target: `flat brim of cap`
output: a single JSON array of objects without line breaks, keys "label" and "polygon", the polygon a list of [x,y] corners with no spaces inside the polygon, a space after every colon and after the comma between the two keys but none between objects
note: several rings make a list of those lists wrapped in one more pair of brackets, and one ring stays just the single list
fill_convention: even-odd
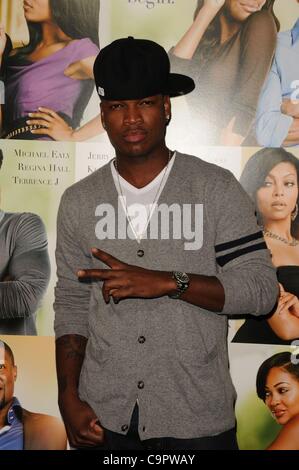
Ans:
[{"label": "flat brim of cap", "polygon": [[185,75],[173,73],[170,73],[169,78],[168,88],[169,89],[165,90],[165,94],[169,95],[171,97],[175,97],[188,94],[188,93],[192,92],[195,88],[195,84],[192,78]]},{"label": "flat brim of cap", "polygon": [[110,88],[110,90],[104,94],[99,94],[101,100],[122,100],[141,99],[150,96],[161,94],[170,96],[172,98],[188,94],[194,90],[195,86],[193,79],[185,75],[173,73],[170,73],[168,77],[168,82],[164,86],[152,84],[146,89],[140,82],[135,84],[135,86],[129,86],[125,83],[121,86],[114,90]]}]

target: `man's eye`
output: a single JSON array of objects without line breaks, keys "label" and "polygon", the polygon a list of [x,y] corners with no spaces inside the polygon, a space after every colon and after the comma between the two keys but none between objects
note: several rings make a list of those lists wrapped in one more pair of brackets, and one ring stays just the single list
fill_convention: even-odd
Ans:
[{"label": "man's eye", "polygon": [[142,106],[151,106],[153,103],[153,101],[149,100],[144,100],[139,104]]},{"label": "man's eye", "polygon": [[109,107],[113,110],[121,109],[120,108],[122,107],[120,103],[116,104],[114,104]]}]

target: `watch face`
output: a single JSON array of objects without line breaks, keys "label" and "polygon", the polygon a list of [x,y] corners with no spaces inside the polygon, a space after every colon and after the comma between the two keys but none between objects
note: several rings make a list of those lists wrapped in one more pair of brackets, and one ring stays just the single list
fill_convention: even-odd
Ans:
[{"label": "watch face", "polygon": [[183,283],[184,284],[189,282],[189,278],[187,274],[182,272],[175,272],[175,276],[178,281]]},{"label": "watch face", "polygon": [[173,279],[175,279],[177,284],[177,290],[174,294],[169,294],[169,297],[175,299],[179,299],[182,294],[186,291],[189,285],[190,280],[187,274],[183,272],[174,271],[173,274]]}]

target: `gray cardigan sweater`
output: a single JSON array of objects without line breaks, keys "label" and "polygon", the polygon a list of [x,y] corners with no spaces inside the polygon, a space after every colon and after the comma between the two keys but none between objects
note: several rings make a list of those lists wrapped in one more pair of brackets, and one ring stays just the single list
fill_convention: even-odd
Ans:
[{"label": "gray cardigan sweater", "polygon": [[[185,250],[185,237],[165,239],[143,239],[139,245],[136,240],[116,238],[112,229],[106,239],[98,240],[95,229],[99,220],[97,208],[102,204],[111,204],[117,212],[118,198],[109,163],[67,190],[62,198],[58,218],[57,262],[58,278],[54,308],[56,313],[55,324],[56,338],[70,333],[88,337],[85,359],[81,371],[79,388],[80,398],[91,405],[105,428],[126,435],[136,398],[139,404],[139,433],[142,440],[157,437],[191,438],[214,435],[225,431],[235,426],[234,406],[235,392],[229,373],[227,347],[227,315],[253,314],[260,315],[268,313],[274,306],[278,293],[276,277],[262,234],[257,226],[252,203],[237,181],[229,171],[195,157],[177,153],[175,161],[158,203],[170,204],[203,204],[203,243],[201,249]],[[127,299],[116,305],[112,302],[105,304],[102,295],[100,281],[89,284],[78,282],[76,273],[79,268],[108,268],[91,256],[91,247],[98,247],[127,263],[151,269],[169,271],[175,270],[218,277],[225,289],[225,304],[222,313],[211,312],[185,302],[164,297],[156,299]],[[144,256],[139,258],[137,252],[144,249]],[[192,222],[194,227],[194,210]]]},{"label": "gray cardigan sweater", "polygon": [[39,216],[29,213],[5,213],[0,210],[0,334],[15,335],[36,335],[36,312],[49,283],[50,275],[50,264],[47,237],[44,225]]}]

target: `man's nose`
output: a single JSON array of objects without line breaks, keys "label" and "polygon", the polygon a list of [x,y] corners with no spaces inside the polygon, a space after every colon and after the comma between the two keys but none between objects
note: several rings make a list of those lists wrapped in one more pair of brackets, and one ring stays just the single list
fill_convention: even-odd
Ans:
[{"label": "man's nose", "polygon": [[140,110],[137,106],[131,105],[133,106],[128,106],[125,111],[124,120],[125,124],[134,124],[142,121],[142,116]]}]

